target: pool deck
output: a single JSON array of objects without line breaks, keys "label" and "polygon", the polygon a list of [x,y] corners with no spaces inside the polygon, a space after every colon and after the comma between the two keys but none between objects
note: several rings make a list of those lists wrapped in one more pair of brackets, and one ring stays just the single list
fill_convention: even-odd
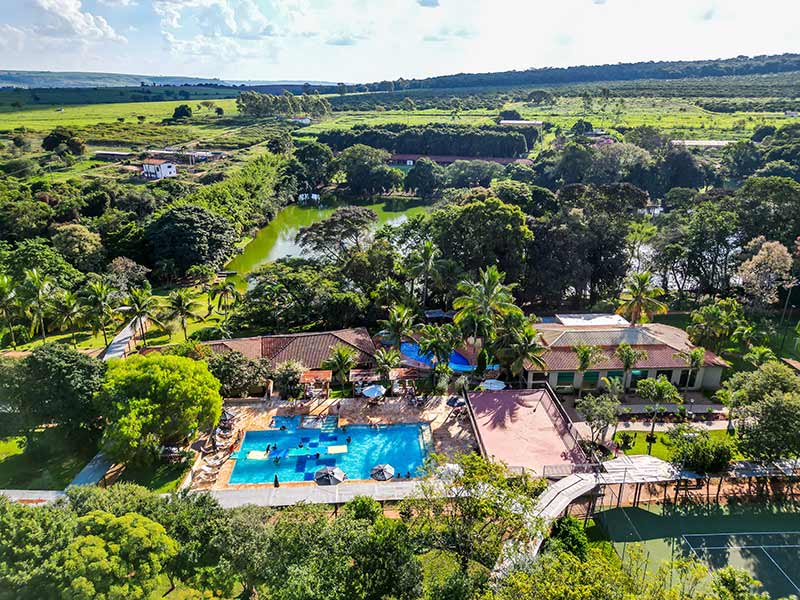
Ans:
[{"label": "pool deck", "polygon": [[278,489],[271,486],[240,486],[248,489],[235,489],[213,490],[209,493],[218,500],[221,506],[227,508],[251,504],[262,506],[289,506],[302,502],[312,504],[343,504],[357,496],[369,496],[378,501],[390,501],[401,500],[410,496],[415,492],[418,482],[414,480],[397,480],[399,481],[378,482],[372,481],[346,482],[333,486],[319,486],[315,484],[302,484],[292,485],[282,484]]},{"label": "pool deck", "polygon": [[[302,406],[276,400],[231,404],[240,415],[239,428],[244,432],[270,429],[270,424],[274,416],[316,415],[339,414],[339,426],[355,424],[393,424],[426,422],[430,424],[433,441],[433,452],[451,456],[477,450],[477,441],[468,418],[451,414],[453,409],[446,404],[447,396],[431,397],[427,406],[422,409],[413,407],[400,398],[388,398],[378,406],[368,406],[364,398],[330,399],[310,402]],[[310,482],[282,483],[280,488],[274,488],[272,481],[261,484],[228,484],[236,461],[229,460],[222,465],[214,483],[194,483],[191,489],[204,490],[229,490],[252,491],[255,497],[262,497],[267,489],[281,498],[317,494],[308,490],[328,490]],[[404,489],[414,485],[413,481],[398,481],[387,482],[349,482],[336,487],[349,489],[353,486],[377,486],[380,490],[394,485]],[[361,490],[352,494],[373,493]],[[323,496],[332,492],[322,491]]]}]

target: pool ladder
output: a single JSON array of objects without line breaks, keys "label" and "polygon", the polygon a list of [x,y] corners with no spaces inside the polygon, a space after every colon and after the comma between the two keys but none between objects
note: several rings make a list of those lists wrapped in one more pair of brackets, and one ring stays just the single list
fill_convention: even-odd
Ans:
[{"label": "pool ladder", "polygon": [[326,433],[332,433],[337,429],[338,425],[338,416],[330,415],[324,418],[324,420],[321,426],[320,431]]}]

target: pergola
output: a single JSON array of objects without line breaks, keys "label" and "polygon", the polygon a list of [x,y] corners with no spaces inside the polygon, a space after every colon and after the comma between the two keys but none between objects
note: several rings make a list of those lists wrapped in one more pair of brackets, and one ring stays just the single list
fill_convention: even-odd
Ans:
[{"label": "pergola", "polygon": [[306,371],[300,376],[300,384],[330,383],[333,378],[333,374],[332,370],[315,369]]}]

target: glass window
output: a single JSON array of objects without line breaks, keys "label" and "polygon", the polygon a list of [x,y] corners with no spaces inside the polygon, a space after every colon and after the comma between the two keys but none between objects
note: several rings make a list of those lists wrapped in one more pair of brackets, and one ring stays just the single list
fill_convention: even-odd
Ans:
[{"label": "glass window", "polygon": [[655,377],[659,377],[663,375],[667,380],[671,381],[672,375],[672,370],[658,370]]},{"label": "glass window", "polygon": [[557,378],[557,386],[561,387],[562,386],[572,386],[574,383],[574,372],[559,372]]},{"label": "glass window", "polygon": [[583,382],[583,387],[589,389],[593,389],[598,387],[599,379],[599,375],[600,375],[598,371],[588,371],[584,373]]},{"label": "glass window", "polygon": [[631,387],[635,387],[638,382],[643,379],[646,379],[648,371],[644,370],[631,370]]},{"label": "glass window", "polygon": [[624,376],[624,372],[620,370],[621,371],[608,371],[606,377],[610,380],[615,378],[619,380],[620,382],[622,381]]},{"label": "glass window", "polygon": [[689,375],[689,370],[687,369],[682,370],[680,375],[678,387],[683,388],[687,387],[687,379],[688,381],[688,387],[694,387],[696,380],[698,371],[692,371],[690,378]]}]

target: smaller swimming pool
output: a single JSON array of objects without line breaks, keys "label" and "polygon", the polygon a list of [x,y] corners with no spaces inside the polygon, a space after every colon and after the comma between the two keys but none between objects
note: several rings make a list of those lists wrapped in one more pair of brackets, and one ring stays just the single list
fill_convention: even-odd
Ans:
[{"label": "smaller swimming pool", "polygon": [[[401,342],[401,353],[411,359],[428,365],[432,367],[434,366],[433,356],[421,353],[419,346],[416,342]],[[455,350],[449,357],[449,366],[453,371],[462,372],[470,372],[475,370],[475,366],[469,364],[468,359]]]}]

